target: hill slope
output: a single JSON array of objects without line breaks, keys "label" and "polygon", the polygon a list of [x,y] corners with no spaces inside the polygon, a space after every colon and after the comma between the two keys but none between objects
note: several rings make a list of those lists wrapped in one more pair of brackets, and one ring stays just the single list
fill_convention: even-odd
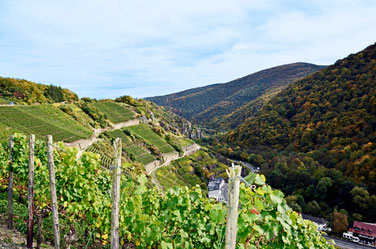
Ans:
[{"label": "hill slope", "polygon": [[[291,174],[291,180],[304,171],[308,178],[300,178],[300,183],[290,188],[290,192],[307,189],[310,185],[318,187],[317,182],[323,178],[328,178],[327,185],[321,194],[317,190],[310,198],[316,194],[316,201],[325,200],[326,204],[347,207],[354,212],[361,213],[375,220],[376,208],[376,76],[376,46],[375,44],[356,54],[353,54],[329,67],[292,84],[284,91],[275,97],[254,117],[249,119],[234,131],[229,133],[225,138],[225,143],[229,143],[247,150],[260,152],[269,159],[268,168],[271,179],[279,179],[280,187],[283,187],[281,179]],[[272,166],[272,160],[276,160],[276,153],[266,153],[274,151],[285,151],[290,157],[292,152],[304,153],[294,159],[281,159]],[[350,192],[356,184],[362,189]],[[363,203],[358,202],[359,194],[363,196]],[[343,192],[338,196],[338,190]],[[291,165],[287,165],[290,160]],[[282,166],[285,161],[286,166]]]},{"label": "hill slope", "polygon": [[[232,81],[227,83],[210,85],[204,87],[196,88],[168,95],[148,98],[146,98],[160,105],[170,107],[172,111],[188,119],[204,125],[207,125],[213,118],[217,118],[231,113],[238,108],[256,99],[267,92],[272,92],[272,89],[280,89],[294,81],[305,76],[322,69],[324,67],[306,63],[293,63],[264,70]],[[212,123],[208,128],[215,128],[216,124]]]},{"label": "hill slope", "polygon": [[8,139],[10,134],[14,132],[23,132],[27,134],[34,133],[39,139],[46,135],[53,135],[57,141],[61,140],[70,142],[76,140],[89,137],[93,132],[87,127],[77,122],[69,115],[60,110],[59,108],[53,105],[43,104],[45,105],[19,106],[0,106],[0,141]]}]

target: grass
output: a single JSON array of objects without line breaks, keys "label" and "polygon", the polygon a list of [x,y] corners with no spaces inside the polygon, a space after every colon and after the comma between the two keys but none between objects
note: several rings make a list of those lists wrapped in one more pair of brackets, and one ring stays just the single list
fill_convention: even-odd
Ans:
[{"label": "grass", "polygon": [[113,123],[116,123],[128,121],[134,118],[135,114],[132,110],[128,108],[121,104],[113,102],[97,102],[99,103],[94,103],[93,106],[106,115],[107,119]]},{"label": "grass", "polygon": [[34,134],[39,138],[43,138],[47,135],[53,135],[55,141],[62,141],[71,142],[83,138],[87,138],[92,135],[92,131],[77,122],[69,115],[52,105],[35,105],[31,106],[0,106],[0,123],[4,129],[9,128],[15,131],[27,134]]},{"label": "grass", "polygon": [[139,124],[141,125],[129,126],[123,130],[127,130],[138,137],[144,140],[150,144],[155,145],[162,153],[166,153],[173,152],[175,151],[173,147],[169,144],[162,138],[153,131],[148,125],[144,124]]}]

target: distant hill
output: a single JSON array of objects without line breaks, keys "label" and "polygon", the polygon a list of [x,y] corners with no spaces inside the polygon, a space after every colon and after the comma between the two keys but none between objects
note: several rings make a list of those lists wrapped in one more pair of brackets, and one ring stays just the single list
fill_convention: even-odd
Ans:
[{"label": "distant hill", "polygon": [[278,149],[287,149],[291,150],[308,151],[325,146],[330,149],[338,145],[343,148],[354,142],[365,144],[373,141],[376,129],[376,45],[372,45],[363,51],[338,61],[333,65],[292,84],[284,91],[276,96],[253,118],[247,120],[237,129],[229,134],[227,139],[243,146],[266,146]]},{"label": "distant hill", "polygon": [[[375,44],[358,53],[352,54],[321,71],[313,74],[288,86],[285,90],[275,96],[252,118],[248,119],[236,129],[228,133],[222,142],[222,146],[230,146],[244,151],[262,155],[257,158],[254,154],[248,160],[261,166],[274,187],[279,187],[289,194],[293,193],[296,197],[302,195],[306,201],[317,201],[310,206],[312,211],[314,206],[321,201],[332,207],[345,208],[352,213],[362,214],[370,222],[375,222],[376,204],[376,44]],[[226,148],[220,148],[224,152],[230,151],[233,155],[232,149]],[[319,204],[321,209],[326,212],[326,206]],[[239,151],[234,154],[242,156]],[[360,219],[355,214],[354,219]]]},{"label": "distant hill", "polygon": [[[210,85],[163,96],[145,98],[162,106],[170,107],[172,111],[190,120],[203,125],[208,128],[217,128],[219,123],[228,123],[226,122],[221,122],[238,109],[252,101],[256,101],[259,97],[263,97],[257,102],[259,107],[263,105],[268,95],[273,95],[294,81],[324,68],[325,67],[306,63],[293,63],[264,70],[232,81],[227,83]],[[260,108],[251,107],[254,111],[249,111],[248,108],[238,110],[244,115],[233,114],[238,118],[236,120],[230,118],[234,123],[223,128],[228,128],[233,127],[240,123]]]}]

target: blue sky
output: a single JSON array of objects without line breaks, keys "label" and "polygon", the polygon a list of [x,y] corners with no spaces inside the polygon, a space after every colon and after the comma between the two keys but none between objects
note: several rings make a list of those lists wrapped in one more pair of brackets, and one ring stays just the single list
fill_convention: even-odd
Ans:
[{"label": "blue sky", "polygon": [[324,65],[331,64],[351,53],[355,53],[376,42],[376,1],[372,0],[314,0],[310,1],[298,0],[263,1],[243,0],[196,0],[184,1],[162,0],[158,1],[148,0],[117,1],[113,0],[0,0],[0,76],[22,78],[41,83],[58,85],[75,91],[80,97],[113,98],[123,95],[130,95],[134,97],[145,97],[165,94],[209,84],[225,82],[271,67],[283,64],[297,62],[307,62]]}]

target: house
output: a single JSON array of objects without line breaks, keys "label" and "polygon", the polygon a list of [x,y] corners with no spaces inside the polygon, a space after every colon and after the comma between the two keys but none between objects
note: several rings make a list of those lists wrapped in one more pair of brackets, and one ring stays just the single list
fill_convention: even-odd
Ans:
[{"label": "house", "polygon": [[348,233],[354,236],[359,238],[359,243],[365,244],[367,245],[376,246],[376,224],[362,222],[354,221],[352,225],[353,226],[349,226]]},{"label": "house", "polygon": [[208,188],[208,194],[209,198],[213,198],[220,202],[227,202],[228,185],[222,177],[220,177],[209,181]]},{"label": "house", "polygon": [[302,218],[305,220],[309,220],[317,225],[318,231],[326,231],[330,232],[331,230],[331,228],[327,225],[330,223],[322,218],[320,218],[304,214],[302,214]]}]

